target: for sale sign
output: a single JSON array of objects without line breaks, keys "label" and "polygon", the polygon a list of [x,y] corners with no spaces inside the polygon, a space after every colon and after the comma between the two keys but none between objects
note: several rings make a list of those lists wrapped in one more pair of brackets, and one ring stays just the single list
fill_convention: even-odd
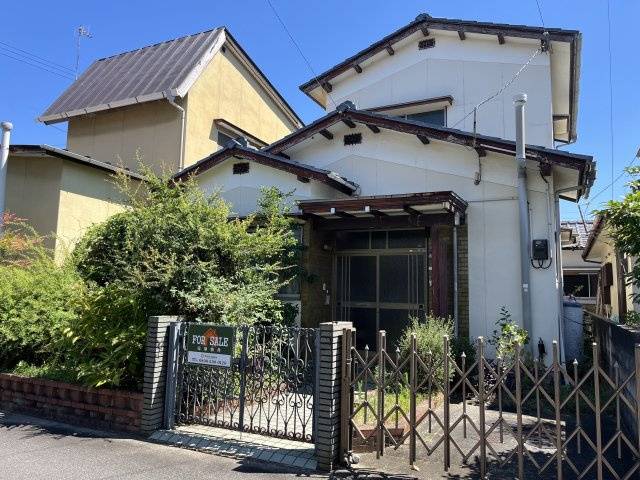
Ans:
[{"label": "for sale sign", "polygon": [[188,363],[228,368],[230,367],[234,349],[234,345],[235,327],[223,326],[208,324],[192,324],[188,326],[186,343]]}]

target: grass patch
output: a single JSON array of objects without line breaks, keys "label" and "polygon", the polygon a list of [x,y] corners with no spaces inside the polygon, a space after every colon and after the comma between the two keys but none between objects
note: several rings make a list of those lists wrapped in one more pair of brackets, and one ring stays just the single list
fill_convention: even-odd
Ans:
[{"label": "grass patch", "polygon": [[[386,392],[384,399],[384,416],[389,416],[385,423],[389,427],[396,427],[396,412],[389,414],[397,405],[409,418],[410,414],[410,394],[409,389],[402,388],[397,394],[393,392]],[[417,416],[419,417],[428,409],[429,401],[431,395],[431,408],[435,409],[442,404],[443,400],[442,392],[435,392],[430,395],[426,392],[416,394],[416,406]],[[360,426],[375,426],[376,422],[376,417],[368,407],[362,407],[354,418],[354,422]],[[378,399],[377,390],[374,389],[367,391],[366,399],[377,416],[378,404]],[[354,399],[354,410],[358,408],[361,404],[365,402],[365,391],[356,391]],[[406,425],[406,421],[403,417],[402,413],[397,411],[398,425],[401,428]]]}]

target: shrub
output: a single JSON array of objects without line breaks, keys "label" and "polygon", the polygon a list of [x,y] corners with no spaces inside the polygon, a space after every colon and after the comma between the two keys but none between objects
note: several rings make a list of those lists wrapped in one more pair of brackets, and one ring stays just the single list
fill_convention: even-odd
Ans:
[{"label": "shrub", "polygon": [[180,315],[189,320],[219,322],[224,324],[281,323],[286,308],[275,296],[281,286],[288,281],[296,246],[292,220],[285,213],[286,196],[274,189],[263,190],[259,212],[245,219],[229,220],[230,206],[217,194],[205,195],[193,180],[177,184],[146,171],[144,188],[133,186],[123,177],[119,178],[121,188],[129,200],[129,209],[90,229],[74,251],[73,262],[87,285],[87,295],[81,305],[81,314],[68,325],[59,347],[68,353],[66,361],[75,368],[83,382],[96,386],[105,385],[134,388],[142,382],[144,347],[147,317],[151,315]]},{"label": "shrub", "polygon": [[[423,321],[413,317],[410,324],[403,332],[399,342],[399,348],[404,352],[408,351],[411,346],[411,337],[414,332],[416,335],[416,350],[418,355],[423,361],[429,370],[433,370],[432,388],[440,388],[444,383],[444,373],[442,361],[444,354],[444,341],[443,339],[445,335],[451,337],[453,333],[453,324],[451,319],[447,318],[442,318],[429,315]],[[418,383],[419,385],[427,380],[428,371],[420,366],[418,368]],[[422,388],[426,390],[428,386],[425,382]],[[453,368],[450,373],[453,374]]]},{"label": "shrub", "polygon": [[76,302],[83,292],[82,281],[68,265],[58,265],[53,261],[51,252],[44,246],[44,238],[38,235],[19,219],[7,215],[4,219],[4,229],[0,235],[0,368],[11,369],[21,360],[35,366],[56,360],[57,352],[53,346],[54,340],[61,335],[63,330],[77,315]]},{"label": "shrub", "polygon": [[502,306],[499,313],[499,317],[496,323],[499,329],[494,331],[492,338],[489,342],[496,348],[496,356],[502,358],[507,365],[513,363],[517,345],[523,346],[529,343],[529,336],[528,332],[514,321],[510,313],[506,307]]}]

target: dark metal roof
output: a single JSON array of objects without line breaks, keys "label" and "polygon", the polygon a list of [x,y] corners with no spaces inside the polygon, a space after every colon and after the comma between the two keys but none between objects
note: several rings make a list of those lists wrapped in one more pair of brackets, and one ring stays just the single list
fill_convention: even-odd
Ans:
[{"label": "dark metal roof", "polygon": [[97,60],[37,119],[47,124],[64,121],[71,117],[124,106],[166,98],[183,97],[224,43],[230,47],[235,54],[244,60],[251,73],[261,80],[264,87],[288,116],[294,126],[299,127],[305,125],[291,107],[225,27],[219,27],[215,29],[171,40]]},{"label": "dark metal roof", "polygon": [[49,145],[15,144],[10,146],[10,152],[13,154],[29,156],[52,156],[102,170],[111,173],[123,173],[131,178],[139,180],[145,179],[141,174],[109,163],[97,160],[87,156]]},{"label": "dark metal roof", "polygon": [[357,190],[358,186],[350,182],[336,173],[290,160],[284,157],[271,154],[267,152],[242,146],[233,141],[229,145],[179,172],[173,176],[173,180],[181,180],[193,175],[198,175],[232,157],[246,159],[297,175],[302,178],[320,181],[346,194],[351,195]]},{"label": "dark metal roof", "polygon": [[[334,111],[263,149],[273,154],[277,154],[299,143],[332,125],[346,120],[363,124],[372,127],[383,128],[474,148],[479,151],[485,150],[506,155],[515,155],[516,146],[514,141],[478,134],[474,135],[469,132],[381,114],[365,110],[356,110],[350,102],[344,102]],[[541,146],[527,145],[525,151],[527,159],[561,166],[580,171],[580,185],[584,185],[584,191],[588,192],[595,179],[595,166],[592,156],[573,153]]]},{"label": "dark metal roof", "polygon": [[218,39],[224,39],[223,28],[217,28],[205,32],[183,37],[97,60],[41,115],[40,120],[46,122],[61,121],[71,116],[144,101],[154,100],[168,96],[183,96],[185,84],[196,67],[210,60],[215,53],[214,48]]}]

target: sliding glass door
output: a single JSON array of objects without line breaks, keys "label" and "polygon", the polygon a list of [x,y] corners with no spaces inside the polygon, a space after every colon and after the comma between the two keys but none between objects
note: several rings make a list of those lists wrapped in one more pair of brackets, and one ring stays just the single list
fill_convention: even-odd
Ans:
[{"label": "sliding glass door", "polygon": [[382,329],[387,331],[387,345],[395,347],[403,330],[409,323],[411,318],[421,316],[425,311],[427,300],[427,288],[426,235],[424,230],[403,230],[399,231],[343,232],[337,239],[337,247],[351,247],[338,250],[335,257],[336,313],[336,320],[353,322],[357,332],[358,345],[375,348],[377,331]]}]

